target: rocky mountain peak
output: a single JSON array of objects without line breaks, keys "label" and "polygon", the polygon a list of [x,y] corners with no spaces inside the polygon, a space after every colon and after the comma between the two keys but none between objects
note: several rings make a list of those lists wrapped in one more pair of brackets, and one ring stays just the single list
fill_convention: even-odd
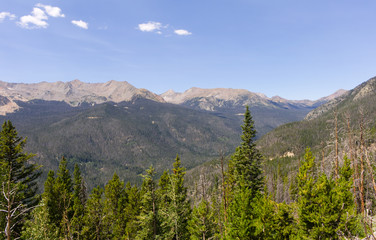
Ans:
[{"label": "rocky mountain peak", "polygon": [[126,101],[130,101],[136,97],[139,98],[144,98],[159,102],[164,102],[163,98],[145,89],[138,89],[132,85],[125,81],[116,81],[112,80],[105,83],[86,83],[76,79],[69,82],[44,82],[28,84],[20,83],[14,83],[0,82],[0,96],[5,97],[10,102],[2,106],[3,112],[0,108],[0,113],[3,114],[14,111],[16,109],[14,101],[24,101],[24,102],[36,99],[51,101],[64,101],[73,106],[77,106],[84,102],[91,103],[102,103],[108,101],[119,102]]}]

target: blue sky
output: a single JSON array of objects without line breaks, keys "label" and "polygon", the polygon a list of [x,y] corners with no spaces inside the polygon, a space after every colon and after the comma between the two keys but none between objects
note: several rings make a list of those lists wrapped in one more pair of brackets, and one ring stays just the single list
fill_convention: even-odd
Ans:
[{"label": "blue sky", "polygon": [[263,93],[270,97],[276,95],[290,99],[315,99],[328,95],[341,88],[350,89],[376,75],[376,1],[372,0],[317,0],[313,1],[291,0],[182,0],[105,0],[0,0],[0,80],[8,82],[39,82],[70,81],[76,79],[86,82],[126,81],[139,88],[145,88],[156,93],[162,93],[170,89],[181,92],[191,87],[212,88],[240,88]]}]

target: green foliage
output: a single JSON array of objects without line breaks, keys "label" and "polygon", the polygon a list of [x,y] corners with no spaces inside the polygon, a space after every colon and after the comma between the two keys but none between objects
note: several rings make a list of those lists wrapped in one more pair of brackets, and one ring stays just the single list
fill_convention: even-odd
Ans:
[{"label": "green foliage", "polygon": [[205,200],[202,200],[193,210],[191,218],[188,223],[188,228],[190,235],[190,239],[193,240],[207,239],[211,239],[214,237],[216,228],[215,222],[215,218],[213,209],[211,207],[209,202]]},{"label": "green foliage", "polygon": [[105,193],[104,212],[106,213],[103,220],[105,224],[105,233],[109,238],[114,239],[118,239],[122,238],[125,234],[126,223],[125,219],[122,218],[122,214],[125,209],[126,205],[126,200],[127,196],[126,195],[124,186],[124,182],[120,180],[119,176],[115,173],[112,178],[105,187]]},{"label": "green foliage", "polygon": [[134,239],[139,229],[139,226],[137,220],[138,215],[139,217],[141,204],[140,199],[142,198],[142,194],[140,190],[135,186],[132,187],[130,183],[128,182],[125,189],[126,195],[128,199],[125,209],[123,213],[123,219],[126,219],[127,222],[125,230],[126,232],[126,239]]},{"label": "green foliage", "polygon": [[40,202],[40,206],[36,207],[32,212],[32,219],[26,221],[25,224],[21,239],[30,240],[28,239],[39,240],[54,240],[59,239],[58,230],[49,220],[49,216],[45,202],[43,200]]},{"label": "green foliage", "polygon": [[99,187],[94,188],[91,193],[89,198],[86,204],[85,210],[85,214],[83,220],[84,226],[82,230],[82,235],[85,239],[96,240],[105,239],[105,225],[103,221],[103,218],[105,214],[103,210],[104,210],[104,204],[102,196],[103,196],[103,188]]},{"label": "green foliage", "polygon": [[77,164],[76,163],[74,170],[73,177],[74,175],[73,184],[73,215],[71,221],[71,227],[74,240],[75,239],[80,239],[80,237],[83,225],[83,220],[86,200],[86,190],[85,185],[81,176],[81,173],[79,168]]},{"label": "green foliage", "polygon": [[14,126],[10,121],[6,121],[2,126],[2,129],[0,133],[0,182],[1,186],[0,208],[1,212],[0,217],[1,218],[0,227],[3,235],[9,239],[19,237],[21,233],[21,229],[23,224],[33,207],[35,207],[39,199],[37,198],[36,193],[37,189],[35,180],[40,176],[39,166],[35,164],[31,164],[29,160],[35,155],[24,152],[26,140],[19,136]]},{"label": "green foliage", "polygon": [[153,239],[159,239],[160,228],[158,210],[158,197],[156,193],[156,185],[153,179],[155,174],[155,169],[151,166],[148,170],[146,170],[147,174],[142,176],[144,179],[142,189],[143,187],[143,194],[141,202],[141,211],[138,220],[140,229],[138,232],[136,239],[146,239],[144,240]]},{"label": "green foliage", "polygon": [[179,240],[188,239],[188,232],[187,227],[191,212],[190,205],[187,195],[187,189],[184,185],[185,168],[181,167],[181,162],[179,156],[177,156],[173,165],[172,174],[168,178],[164,175],[164,180],[168,179],[169,183],[165,186],[167,190],[162,198],[167,200],[167,204],[162,204],[160,208],[162,236],[163,239],[174,239]]},{"label": "green foliage", "polygon": [[323,174],[316,176],[314,169],[314,158],[309,149],[306,149],[305,159],[302,163],[297,177],[299,189],[298,206],[299,224],[300,230],[299,235],[301,238],[314,239],[338,239],[340,233],[346,236],[351,236],[358,233],[359,229],[355,211],[354,204],[351,192],[352,184],[351,175],[352,177],[352,171],[350,167],[350,161],[346,158],[343,166],[340,170],[340,176],[337,180]]},{"label": "green foliage", "polygon": [[255,194],[262,190],[264,182],[261,166],[262,157],[256,148],[254,140],[256,136],[256,131],[254,128],[254,123],[251,116],[248,106],[244,115],[244,122],[242,126],[242,130],[243,134],[241,137],[242,141],[240,146],[237,147],[234,154],[233,154],[229,164],[229,178],[230,184],[234,187],[240,186],[239,185],[242,180],[244,187],[252,189],[252,194]]},{"label": "green foliage", "polygon": [[255,216],[255,209],[254,202],[255,194],[252,189],[247,187],[241,181],[238,187],[234,193],[234,195],[229,207],[228,214],[228,222],[226,228],[227,234],[226,239],[254,239],[256,236],[256,231],[255,220],[257,216]]}]

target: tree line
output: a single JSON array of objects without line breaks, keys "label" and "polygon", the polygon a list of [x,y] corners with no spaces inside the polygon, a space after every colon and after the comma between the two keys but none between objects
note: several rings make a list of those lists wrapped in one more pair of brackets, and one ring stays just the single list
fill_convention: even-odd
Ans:
[{"label": "tree line", "polygon": [[66,158],[61,159],[57,172],[50,171],[44,184],[44,192],[37,196],[35,181],[40,174],[40,167],[31,161],[32,155],[22,151],[27,140],[20,138],[10,121],[4,123],[0,136],[0,160],[2,191],[1,197],[0,222],[1,239],[172,239],[176,240],[195,239],[330,239],[361,237],[373,232],[357,209],[352,191],[353,185],[353,171],[350,158],[345,158],[342,165],[336,168],[336,175],[318,171],[318,166],[311,151],[307,149],[295,179],[295,187],[291,189],[292,203],[276,203],[269,193],[262,169],[263,157],[256,148],[254,122],[247,106],[242,127],[241,143],[235,150],[226,168],[222,158],[221,165],[221,173],[209,190],[202,180],[199,197],[189,198],[184,182],[185,170],[178,155],[171,170],[166,170],[157,180],[153,166],[146,170],[141,187],[124,183],[115,172],[112,178],[103,188],[99,186],[87,194],[86,185],[77,164],[72,174],[68,171]]}]

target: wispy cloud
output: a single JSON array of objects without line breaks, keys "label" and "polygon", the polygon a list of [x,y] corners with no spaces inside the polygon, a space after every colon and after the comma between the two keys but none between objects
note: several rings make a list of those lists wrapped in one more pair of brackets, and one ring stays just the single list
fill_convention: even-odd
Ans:
[{"label": "wispy cloud", "polygon": [[59,7],[55,7],[48,5],[44,5],[39,3],[35,6],[37,7],[44,8],[45,11],[49,16],[54,17],[65,17],[64,13],[63,15],[60,8]]},{"label": "wispy cloud", "polygon": [[186,30],[182,29],[179,29],[174,31],[175,34],[185,36],[193,34],[192,33]]},{"label": "wispy cloud", "polygon": [[26,15],[21,17],[19,23],[18,21],[18,25],[24,28],[30,29],[41,28],[47,28],[48,24],[46,20],[48,20],[48,16],[55,17],[55,18],[60,17],[66,17],[64,16],[66,15],[62,14],[60,7],[55,7],[48,5],[44,5],[40,3],[36,4],[31,13],[31,15]]},{"label": "wispy cloud", "polygon": [[33,8],[31,15],[22,16],[20,19],[20,21],[18,23],[21,27],[29,29],[38,28],[47,28],[48,24],[45,20],[49,19],[48,18],[44,11],[42,9],[38,8]]},{"label": "wispy cloud", "polygon": [[0,12],[0,22],[2,22],[5,20],[3,19],[9,18],[7,19],[14,20],[16,17],[16,15],[12,14],[9,12]]},{"label": "wispy cloud", "polygon": [[71,23],[79,27],[84,29],[88,29],[88,23],[81,20],[75,20],[71,21]]},{"label": "wispy cloud", "polygon": [[147,32],[155,32],[161,34],[161,31],[160,33],[161,28],[165,27],[167,26],[163,26],[162,23],[158,22],[148,21],[150,22],[140,24],[139,23],[138,28],[140,31]]},{"label": "wispy cloud", "polygon": [[[171,28],[168,24],[166,25],[161,24],[163,23],[153,21],[149,21],[149,22],[138,24],[138,25],[137,29],[143,32],[153,32],[158,34],[162,34],[162,29],[166,29],[166,31],[172,32],[172,26]],[[175,34],[183,36],[191,35],[192,33],[187,30],[183,29],[179,29],[173,31]],[[166,35],[169,36],[169,35],[170,34]]]}]

